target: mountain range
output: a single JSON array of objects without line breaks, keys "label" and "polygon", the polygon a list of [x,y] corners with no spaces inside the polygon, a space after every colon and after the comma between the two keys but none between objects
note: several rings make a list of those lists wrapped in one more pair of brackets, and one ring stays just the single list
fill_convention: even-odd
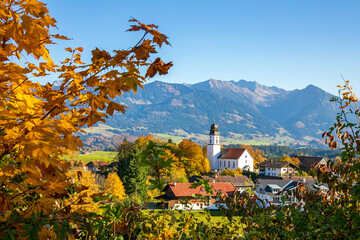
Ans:
[{"label": "mountain range", "polygon": [[144,85],[144,89],[140,89],[136,94],[126,93],[116,100],[129,108],[125,114],[117,113],[106,121],[106,127],[102,126],[94,131],[89,129],[90,133],[101,134],[105,132],[109,134],[128,134],[137,136],[151,133],[161,137],[189,138],[199,142],[206,142],[210,125],[214,122],[218,124],[223,143],[276,144],[300,144],[304,145],[320,141],[322,132],[327,131],[336,118],[337,104],[329,101],[332,95],[313,85],[309,85],[305,89],[289,91],[276,87],[269,87],[253,82],[243,80],[237,81],[225,81],[210,79],[206,81],[194,84],[178,84],[155,81]]}]

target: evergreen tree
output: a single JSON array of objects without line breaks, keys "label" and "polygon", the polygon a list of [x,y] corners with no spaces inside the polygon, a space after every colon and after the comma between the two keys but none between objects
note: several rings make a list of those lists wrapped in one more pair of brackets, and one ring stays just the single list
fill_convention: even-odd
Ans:
[{"label": "evergreen tree", "polygon": [[139,198],[143,201],[146,201],[147,191],[146,179],[147,173],[147,168],[141,164],[140,153],[141,155],[141,150],[136,144],[130,143],[125,140],[122,143],[119,148],[119,152],[117,157],[118,163],[118,174],[120,178],[123,183],[125,189],[125,193],[130,196],[135,196]]}]

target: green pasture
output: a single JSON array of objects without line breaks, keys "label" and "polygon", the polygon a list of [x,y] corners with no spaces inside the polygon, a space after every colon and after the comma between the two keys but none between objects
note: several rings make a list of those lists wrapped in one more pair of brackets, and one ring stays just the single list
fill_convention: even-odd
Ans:
[{"label": "green pasture", "polygon": [[78,153],[76,153],[70,156],[66,157],[65,158],[65,159],[70,160],[77,160],[82,161],[86,163],[93,161],[98,161],[113,162],[117,154],[117,152],[105,151],[92,151],[94,152],[84,154]]},{"label": "green pasture", "polygon": [[[223,216],[219,210],[213,211],[214,210],[210,211],[209,210],[210,216],[210,222],[212,226],[216,226],[223,225],[230,223],[230,222],[227,217]],[[205,211],[200,211],[196,210],[191,213],[194,219],[207,223],[208,221],[207,212]],[[165,210],[167,214],[172,215],[173,213],[176,218],[180,217],[180,212],[176,210]],[[153,214],[158,214],[163,210],[143,210],[143,214],[144,213],[148,215]],[[234,221],[239,223],[236,225],[243,225],[239,222],[240,218],[241,217],[234,217]],[[242,235],[243,233],[241,227],[238,233],[238,234]],[[231,230],[231,225],[226,225],[229,226]],[[187,213],[189,212],[185,211],[183,212]]]}]

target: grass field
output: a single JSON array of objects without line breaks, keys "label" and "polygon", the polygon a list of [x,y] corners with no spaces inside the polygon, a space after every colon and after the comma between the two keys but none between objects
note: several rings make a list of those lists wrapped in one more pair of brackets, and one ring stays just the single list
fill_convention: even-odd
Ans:
[{"label": "grass field", "polygon": [[[217,226],[226,224],[230,223],[228,219],[222,215],[220,211],[210,211],[210,216],[211,225],[213,226]],[[207,215],[208,214],[204,211],[193,211],[192,214],[194,219],[196,219],[204,222],[208,222]],[[152,211],[156,214],[158,212],[163,210],[143,210],[146,214],[151,214]],[[177,211],[171,211],[174,215],[176,217],[180,217],[180,213]],[[240,217],[234,217],[234,221],[238,222],[238,221]],[[238,233],[238,234],[242,234],[243,232],[241,228],[240,229]],[[238,226],[241,225],[241,223],[238,223]]]},{"label": "grass field", "polygon": [[82,161],[86,163],[93,161],[99,161],[112,162],[116,156],[117,154],[117,152],[104,151],[94,151],[92,152],[87,154],[83,154],[77,153],[71,156],[72,157],[67,157],[64,159],[71,160],[78,160]]}]

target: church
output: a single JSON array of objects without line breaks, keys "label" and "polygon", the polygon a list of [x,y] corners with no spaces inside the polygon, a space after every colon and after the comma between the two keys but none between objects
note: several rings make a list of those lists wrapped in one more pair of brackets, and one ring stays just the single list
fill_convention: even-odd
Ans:
[{"label": "church", "polygon": [[220,144],[220,135],[218,129],[218,125],[214,123],[210,126],[209,141],[207,147],[207,157],[210,164],[211,170],[221,171],[225,169],[231,169],[235,170],[240,167],[243,171],[254,171],[253,164],[254,161],[253,158],[248,151],[244,148],[222,148]]}]

